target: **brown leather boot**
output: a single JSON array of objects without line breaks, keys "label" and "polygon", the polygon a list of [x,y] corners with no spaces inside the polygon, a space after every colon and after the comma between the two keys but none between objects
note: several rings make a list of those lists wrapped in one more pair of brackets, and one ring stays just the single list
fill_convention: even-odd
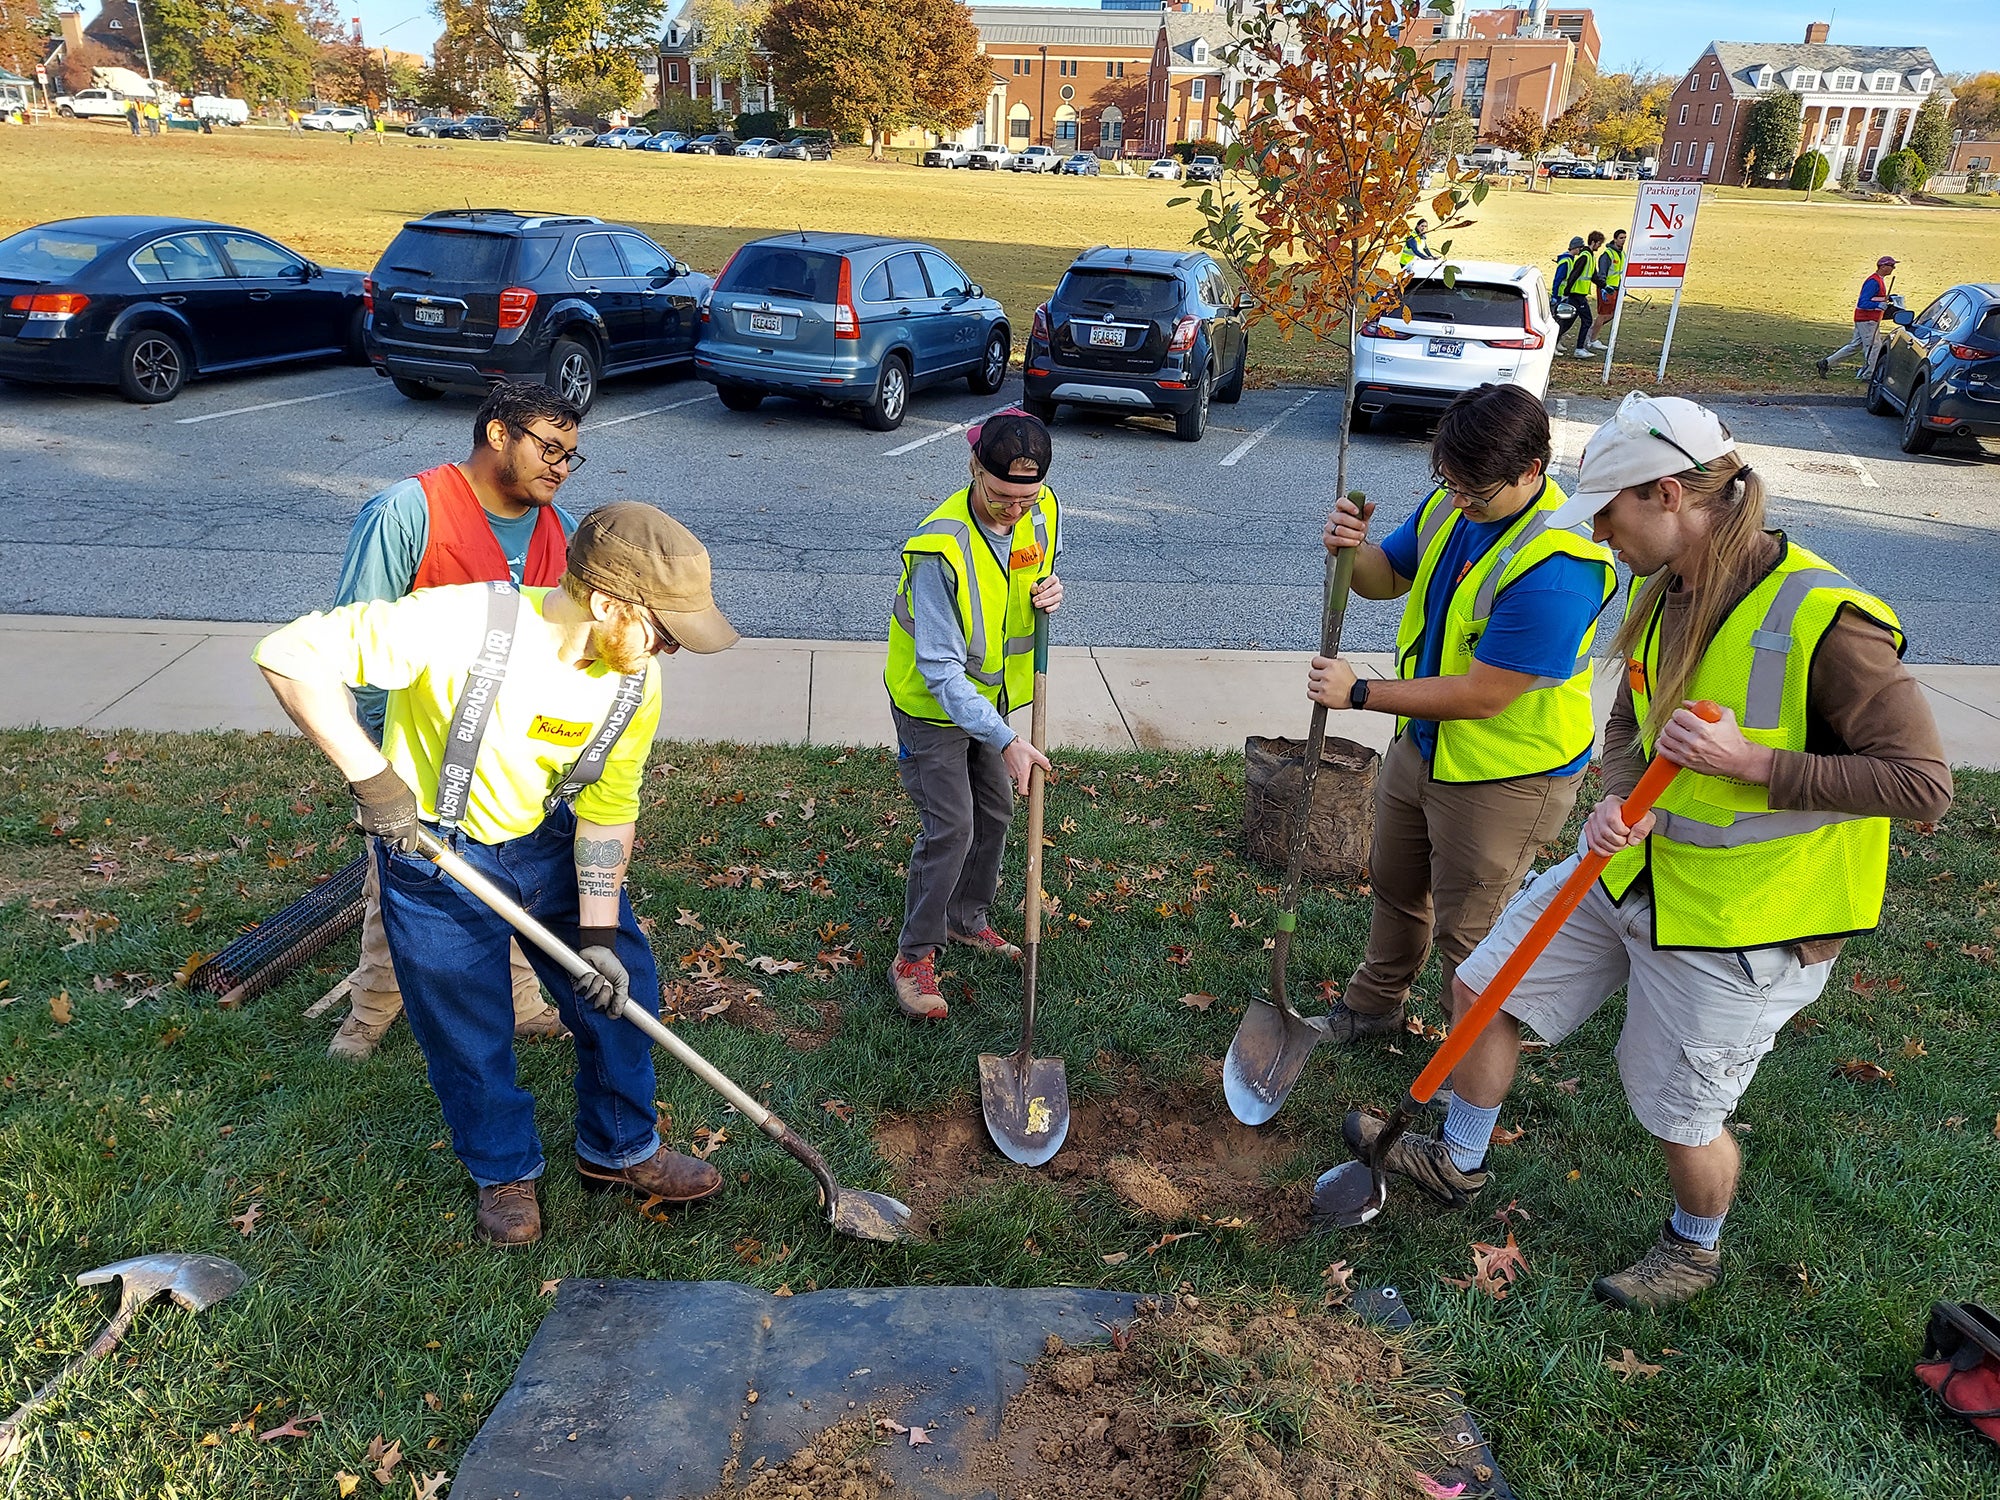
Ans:
[{"label": "brown leather boot", "polygon": [[673,1204],[691,1203],[715,1194],[723,1184],[719,1171],[704,1161],[660,1147],[651,1158],[621,1169],[609,1169],[576,1157],[576,1167],[584,1190],[592,1192],[621,1191],[640,1198],[657,1198]]},{"label": "brown leather boot", "polygon": [[535,1181],[526,1180],[479,1188],[475,1231],[481,1239],[499,1248],[511,1248],[535,1243],[543,1233]]},{"label": "brown leather boot", "polygon": [[356,1062],[366,1061],[374,1056],[386,1034],[403,1011],[400,994],[379,992],[350,987],[351,1010],[329,1043],[327,1054],[330,1058]]},{"label": "brown leather boot", "polygon": [[556,1007],[543,1004],[539,1012],[523,1017],[517,1009],[514,1034],[517,1039],[535,1040],[544,1039],[560,1040],[572,1036]]}]

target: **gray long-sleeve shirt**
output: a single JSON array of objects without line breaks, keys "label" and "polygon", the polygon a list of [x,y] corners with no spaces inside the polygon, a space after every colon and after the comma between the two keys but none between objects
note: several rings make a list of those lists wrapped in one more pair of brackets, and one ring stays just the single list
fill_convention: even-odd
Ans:
[{"label": "gray long-sleeve shirt", "polygon": [[[993,703],[982,696],[967,675],[968,645],[957,608],[955,581],[947,563],[940,557],[919,558],[910,582],[916,665],[929,691],[954,724],[993,749],[1004,750],[1017,736]],[[976,529],[1006,572],[1012,544],[1012,528],[994,531],[979,524]],[[1052,549],[1059,553],[1061,542],[1059,530]]]}]

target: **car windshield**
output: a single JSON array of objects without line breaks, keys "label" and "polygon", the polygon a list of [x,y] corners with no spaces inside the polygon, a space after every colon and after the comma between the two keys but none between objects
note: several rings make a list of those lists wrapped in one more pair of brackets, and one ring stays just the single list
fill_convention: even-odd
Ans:
[{"label": "car windshield", "polygon": [[[1435,283],[1413,287],[1403,299],[1411,320],[1417,322],[1520,328],[1524,327],[1524,294],[1518,286],[1471,283],[1461,278],[1449,289]],[[1396,311],[1391,317],[1400,322],[1402,314]]]},{"label": "car windshield", "polygon": [[381,264],[383,271],[443,282],[494,283],[503,279],[514,242],[509,236],[432,227],[406,227],[383,255]]},{"label": "car windshield", "polygon": [[1057,299],[1066,311],[1085,316],[1109,314],[1149,319],[1170,316],[1180,307],[1180,284],[1172,277],[1139,274],[1121,270],[1073,270],[1067,273],[1058,289]]},{"label": "car windshield", "polygon": [[837,298],[842,256],[787,243],[747,245],[732,261],[717,286],[717,291],[766,293],[831,304]]},{"label": "car windshield", "polygon": [[41,281],[69,277],[82,271],[108,247],[117,242],[113,237],[93,235],[58,225],[49,225],[24,230],[0,241],[0,276]]}]

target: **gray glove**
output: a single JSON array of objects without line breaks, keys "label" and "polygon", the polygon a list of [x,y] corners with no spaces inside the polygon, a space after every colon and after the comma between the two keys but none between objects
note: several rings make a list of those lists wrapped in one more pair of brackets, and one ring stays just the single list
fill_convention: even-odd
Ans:
[{"label": "gray glove", "polygon": [[363,781],[350,783],[357,823],[365,832],[378,836],[404,854],[418,853],[417,831],[420,826],[420,811],[415,795],[391,766]]},{"label": "gray glove", "polygon": [[577,994],[595,1009],[613,1019],[620,1017],[630,997],[630,980],[628,972],[615,953],[616,928],[581,928],[579,956],[596,972],[573,980]]}]

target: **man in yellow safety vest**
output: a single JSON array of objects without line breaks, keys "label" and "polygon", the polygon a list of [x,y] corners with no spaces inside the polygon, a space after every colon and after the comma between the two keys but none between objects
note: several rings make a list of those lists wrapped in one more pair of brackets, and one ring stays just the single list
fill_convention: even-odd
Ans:
[{"label": "man in yellow safety vest", "polygon": [[[1633,1266],[1595,1282],[1597,1294],[1623,1307],[1661,1308],[1689,1300],[1721,1279],[1720,1229],[1734,1195],[1741,1157],[1725,1124],[1785,1022],[1820,994],[1845,938],[1874,930],[1883,907],[1891,817],[1937,820],[1951,803],[1951,778],[1923,692],[1899,661],[1905,641],[1893,609],[1765,523],[1765,490],[1720,419],[1694,402],[1632,394],[1584,449],[1576,496],[1555,513],[1557,523],[1589,520],[1636,576],[1613,652],[1630,660],[1605,734],[1604,798],[1588,816],[1581,842],[1613,860],[1454,1072],[1452,1104],[1437,1137],[1401,1137],[1384,1163],[1441,1201],[1463,1207],[1487,1182],[1486,1147],[1516,1070],[1523,1026],[1558,1044],[1622,987],[1628,993],[1616,1060],[1629,1107],[1664,1152],[1675,1205],[1655,1244]],[[1580,852],[1530,883],[1453,979],[1454,1016],[1464,1014],[1575,868]],[[1620,812],[1647,762],[1659,754],[1683,768],[1651,811],[1628,830]],[[1382,1122],[1350,1113],[1344,1133],[1364,1153]],[[1687,706],[1706,698],[1724,708],[1719,723],[1707,723]]]}]

